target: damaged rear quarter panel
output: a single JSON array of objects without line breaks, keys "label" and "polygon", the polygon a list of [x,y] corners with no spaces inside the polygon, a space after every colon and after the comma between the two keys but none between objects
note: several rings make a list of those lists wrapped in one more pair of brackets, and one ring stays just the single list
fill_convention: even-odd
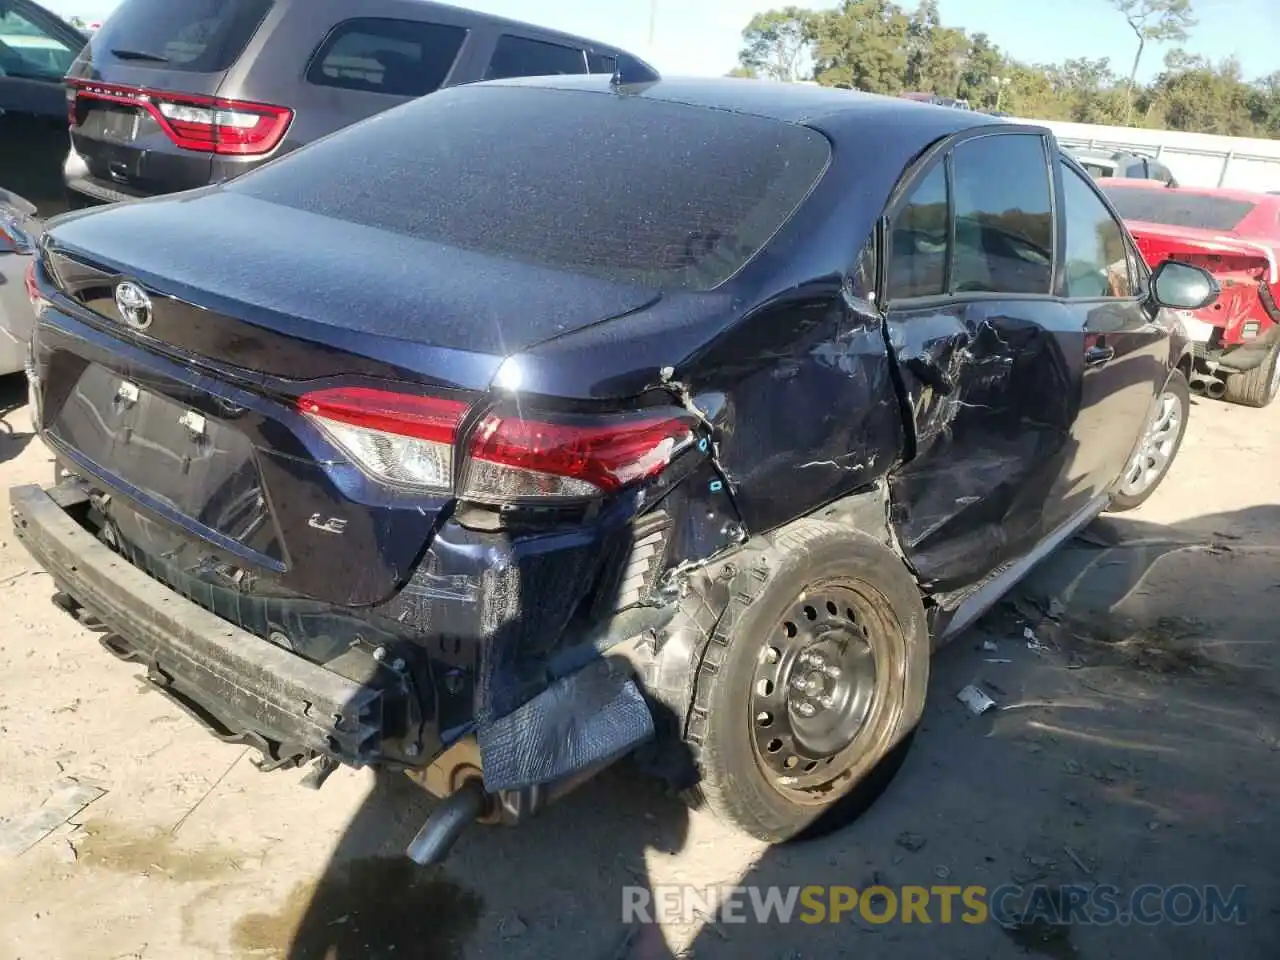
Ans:
[{"label": "damaged rear quarter panel", "polygon": [[694,394],[717,393],[725,400],[715,419],[718,460],[747,531],[753,535],[771,531],[883,476],[900,456],[903,432],[902,416],[892,378],[892,368],[879,318],[850,309],[839,281],[834,279],[808,284],[763,305],[685,366],[684,374]]}]

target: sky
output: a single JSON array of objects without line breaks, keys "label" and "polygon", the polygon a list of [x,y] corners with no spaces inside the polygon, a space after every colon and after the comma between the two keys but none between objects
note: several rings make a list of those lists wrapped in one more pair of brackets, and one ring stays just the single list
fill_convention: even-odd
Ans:
[{"label": "sky", "polygon": [[[631,50],[649,60],[662,72],[669,74],[721,75],[736,65],[741,30],[755,13],[786,4],[739,0],[536,0],[452,0],[455,4],[561,29]],[[1118,73],[1127,74],[1135,48],[1133,34],[1108,0],[938,0],[943,25],[965,27],[970,33],[983,32],[1016,58],[1034,63],[1080,57],[1109,57]],[[1215,61],[1234,54],[1250,79],[1280,69],[1280,0],[1192,0],[1200,22],[1185,47]],[[65,16],[79,15],[89,21],[102,20],[116,5],[115,0],[42,0],[46,6]],[[1165,47],[1148,48],[1139,76],[1147,80],[1161,69]],[[898,0],[909,9],[915,0]],[[805,3],[815,8],[835,3]]]}]

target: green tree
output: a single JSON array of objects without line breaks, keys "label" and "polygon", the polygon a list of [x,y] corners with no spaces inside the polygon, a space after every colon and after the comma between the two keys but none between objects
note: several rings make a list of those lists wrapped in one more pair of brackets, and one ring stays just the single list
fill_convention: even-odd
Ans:
[{"label": "green tree", "polygon": [[1186,40],[1189,28],[1196,23],[1190,0],[1111,0],[1112,4],[1125,18],[1126,22],[1134,33],[1138,42],[1126,89],[1126,104],[1124,122],[1128,123],[1131,115],[1134,86],[1143,53],[1148,42],[1157,43],[1173,41],[1181,42]]},{"label": "green tree", "polygon": [[907,82],[909,20],[902,9],[888,0],[844,0],[838,9],[817,13],[812,22],[814,45],[815,77],[820,83],[878,93],[895,94],[904,91]]},{"label": "green tree", "polygon": [[810,29],[811,11],[793,6],[754,15],[742,34],[744,44],[739,54],[740,65],[752,76],[790,82],[802,79],[809,67]]}]

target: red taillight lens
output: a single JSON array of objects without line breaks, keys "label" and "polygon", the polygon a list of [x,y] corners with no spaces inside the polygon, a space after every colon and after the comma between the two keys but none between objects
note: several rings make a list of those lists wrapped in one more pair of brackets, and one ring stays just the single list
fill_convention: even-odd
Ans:
[{"label": "red taillight lens", "polygon": [[682,410],[664,410],[609,418],[558,418],[554,421],[529,419],[493,412],[482,421],[472,439],[462,496],[471,499],[501,501],[590,497],[613,492],[661,473],[679,453],[695,443],[695,420]]},{"label": "red taillight lens", "polygon": [[436,492],[451,492],[453,484],[453,452],[459,426],[469,407],[465,402],[442,398],[419,396],[361,387],[339,387],[308,393],[298,400],[298,409],[321,428],[361,468],[379,480]]},{"label": "red taillight lens", "polygon": [[68,90],[68,118],[73,128],[78,122],[78,103],[82,100],[122,104],[147,112],[179,148],[222,155],[261,155],[273,151],[284,138],[293,117],[292,109],[274,105],[166,92],[73,80]]},{"label": "red taillight lens", "polygon": [[[531,420],[517,411],[500,408],[486,415],[469,439],[461,497],[484,502],[579,500],[609,494],[659,474],[681,453],[696,443],[696,419],[681,409],[665,409],[601,417],[569,416]],[[453,491],[454,451],[459,445],[459,430],[470,408],[467,402],[360,387],[339,387],[307,393],[296,402],[299,410],[314,423],[367,474],[389,483],[442,493]]]},{"label": "red taillight lens", "polygon": [[36,264],[34,259],[28,266],[25,272],[24,279],[25,289],[28,297],[33,306],[38,307],[44,299],[39,290],[36,274]]}]

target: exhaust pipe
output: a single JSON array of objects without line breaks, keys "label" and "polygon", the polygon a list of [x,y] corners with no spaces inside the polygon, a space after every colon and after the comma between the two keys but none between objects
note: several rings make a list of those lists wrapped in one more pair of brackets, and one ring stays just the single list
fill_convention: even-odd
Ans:
[{"label": "exhaust pipe", "polygon": [[1205,390],[1208,397],[1212,399],[1220,399],[1225,395],[1226,389],[1225,383],[1220,380],[1215,379],[1206,381],[1206,385]]},{"label": "exhaust pipe", "polygon": [[484,789],[482,780],[476,776],[467,779],[452,793],[439,804],[407,847],[406,855],[420,866],[432,866],[444,861],[466,827],[481,817],[489,803],[489,798]]},{"label": "exhaust pipe", "polygon": [[1198,395],[1206,395],[1209,381],[1202,377],[1198,376],[1193,376],[1189,381],[1189,387],[1192,392]]}]

